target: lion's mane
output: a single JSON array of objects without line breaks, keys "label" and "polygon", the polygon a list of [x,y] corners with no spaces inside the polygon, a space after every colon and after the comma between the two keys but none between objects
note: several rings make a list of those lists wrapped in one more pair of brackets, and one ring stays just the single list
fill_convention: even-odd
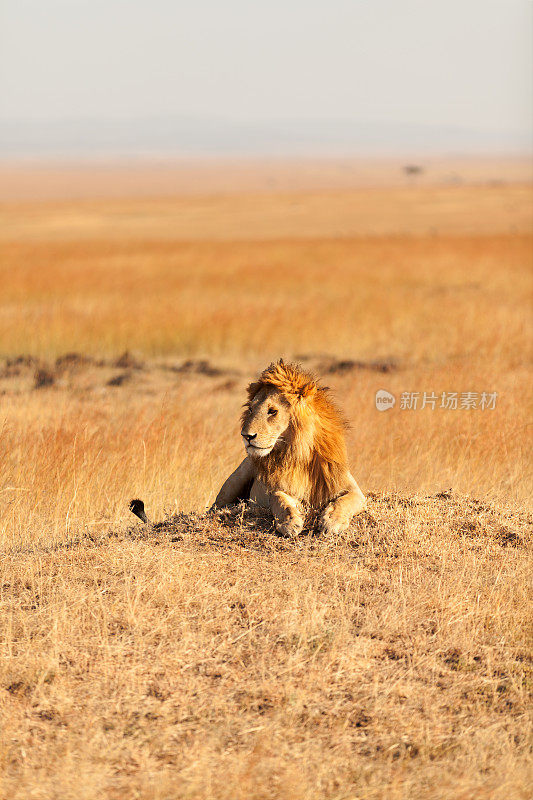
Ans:
[{"label": "lion's mane", "polygon": [[290,424],[281,444],[267,456],[256,461],[256,476],[270,489],[292,492],[297,496],[307,496],[310,507],[319,508],[338,495],[345,488],[348,465],[344,433],[346,422],[328,394],[328,389],[319,385],[314,376],[304,371],[297,364],[286,364],[281,360],[267,367],[257,380],[248,386],[248,397],[250,401],[262,387],[275,387],[290,405]]}]

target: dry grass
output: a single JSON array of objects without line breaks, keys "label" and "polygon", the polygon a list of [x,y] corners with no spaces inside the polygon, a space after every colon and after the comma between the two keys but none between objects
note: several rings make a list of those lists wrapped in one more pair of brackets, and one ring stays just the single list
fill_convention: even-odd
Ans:
[{"label": "dry grass", "polygon": [[325,541],[306,536],[294,544],[274,537],[268,522],[237,514],[212,520],[185,514],[159,528],[86,537],[70,547],[6,558],[2,570],[4,618],[8,621],[2,670],[4,794],[12,798],[39,797],[247,798],[444,797],[506,798],[528,796],[528,698],[533,677],[527,635],[529,566],[525,538],[528,520],[461,498],[411,499],[376,497],[345,540]]},{"label": "dry grass", "polygon": [[9,243],[4,246],[0,335],[5,355],[27,353],[48,357],[72,350],[84,353],[115,355],[128,348],[145,355],[213,355],[232,364],[245,357],[248,367],[281,353],[323,353],[367,359],[400,358],[405,366],[465,366],[500,371],[523,364],[527,357],[524,342],[530,330],[531,236],[511,235],[432,237],[381,236],[334,239],[203,243],[137,241],[119,243],[108,241]]},{"label": "dry grass", "polygon": [[[531,188],[511,185],[406,188],[250,196],[5,205],[2,240],[0,319],[0,544],[0,760],[4,798],[306,798],[528,798],[532,662],[530,621],[531,281]],[[355,475],[371,497],[369,509],[341,542],[306,535],[293,544],[275,538],[268,522],[243,509],[211,519],[201,516],[223,478],[241,456],[237,425],[244,384],[256,370],[278,355],[301,358],[333,387],[353,426],[347,438]],[[380,387],[393,391],[498,391],[495,410],[375,410],[374,394]],[[177,513],[161,526],[128,528],[127,500],[141,495],[154,519]]]}]

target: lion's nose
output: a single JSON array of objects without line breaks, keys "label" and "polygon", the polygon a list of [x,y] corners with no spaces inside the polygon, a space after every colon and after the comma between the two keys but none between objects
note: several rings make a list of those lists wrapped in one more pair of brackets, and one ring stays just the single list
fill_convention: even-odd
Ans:
[{"label": "lion's nose", "polygon": [[251,441],[256,438],[257,434],[249,434],[241,433],[241,434],[249,443],[253,442]]}]

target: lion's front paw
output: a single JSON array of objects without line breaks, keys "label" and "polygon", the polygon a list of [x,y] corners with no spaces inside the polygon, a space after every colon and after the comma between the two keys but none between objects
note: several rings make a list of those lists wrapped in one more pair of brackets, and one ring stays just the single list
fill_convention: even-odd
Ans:
[{"label": "lion's front paw", "polygon": [[319,523],[319,531],[324,534],[336,536],[348,530],[351,519],[351,515],[346,514],[346,512],[338,508],[333,504],[330,504],[326,508],[320,518]]},{"label": "lion's front paw", "polygon": [[291,510],[284,519],[276,519],[276,530],[283,538],[295,538],[301,533],[304,523],[304,519],[297,511]]}]

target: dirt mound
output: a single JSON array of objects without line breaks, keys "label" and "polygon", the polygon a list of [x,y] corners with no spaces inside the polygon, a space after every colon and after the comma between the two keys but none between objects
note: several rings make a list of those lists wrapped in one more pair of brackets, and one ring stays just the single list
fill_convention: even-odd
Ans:
[{"label": "dirt mound", "polygon": [[[270,514],[250,504],[242,503],[236,506],[206,514],[180,513],[140,529],[143,536],[169,537],[172,542],[183,542],[217,549],[237,546],[258,549],[291,550],[305,542],[318,547],[331,546],[351,549],[370,548],[374,554],[383,553],[390,555],[400,546],[404,548],[406,538],[410,540],[414,553],[418,547],[422,555],[428,541],[440,537],[462,538],[469,549],[493,547],[525,547],[531,537],[533,516],[526,513],[511,511],[465,496],[444,492],[428,497],[410,497],[392,494],[369,494],[367,510],[355,518],[346,534],[333,540],[318,535],[316,514],[309,514],[302,534],[295,540],[284,539],[277,534]],[[129,529],[129,535],[139,533],[139,525]]]},{"label": "dirt mound", "polygon": [[55,364],[56,368],[59,372],[73,371],[93,365],[101,366],[101,364],[97,362],[90,356],[76,352],[70,352],[56,358]]},{"label": "dirt mound", "polygon": [[320,375],[349,373],[360,370],[365,370],[383,373],[389,373],[397,370],[401,367],[396,358],[374,359],[370,360],[354,359],[338,359],[326,353],[299,353],[294,356],[295,361],[303,363],[307,363]]},{"label": "dirt mound", "polygon": [[125,383],[131,380],[131,372],[123,372],[113,377],[107,381],[106,385],[112,387],[116,387],[121,386]]},{"label": "dirt mound", "polygon": [[178,365],[169,367],[170,370],[177,373],[191,375],[203,375],[209,377],[216,377],[235,374],[234,371],[215,366],[209,361],[205,359],[189,359]]},{"label": "dirt mound", "polygon": [[20,355],[15,357],[6,359],[4,366],[0,371],[0,377],[5,378],[11,378],[19,376],[24,370],[35,370],[41,366],[41,362],[39,358],[29,355]]},{"label": "dirt mound", "polygon": [[45,367],[41,367],[36,370],[34,376],[34,388],[37,389],[47,388],[53,386],[56,380],[56,375],[54,371]]},{"label": "dirt mound", "polygon": [[143,369],[144,364],[133,356],[129,351],[125,351],[122,355],[112,362],[111,366],[118,368],[125,369]]},{"label": "dirt mound", "polygon": [[368,370],[386,374],[394,371],[398,369],[398,363],[395,359],[365,361],[361,360],[345,359],[347,360],[332,360],[319,365],[319,372],[326,374],[330,374],[345,373],[360,370]]}]

